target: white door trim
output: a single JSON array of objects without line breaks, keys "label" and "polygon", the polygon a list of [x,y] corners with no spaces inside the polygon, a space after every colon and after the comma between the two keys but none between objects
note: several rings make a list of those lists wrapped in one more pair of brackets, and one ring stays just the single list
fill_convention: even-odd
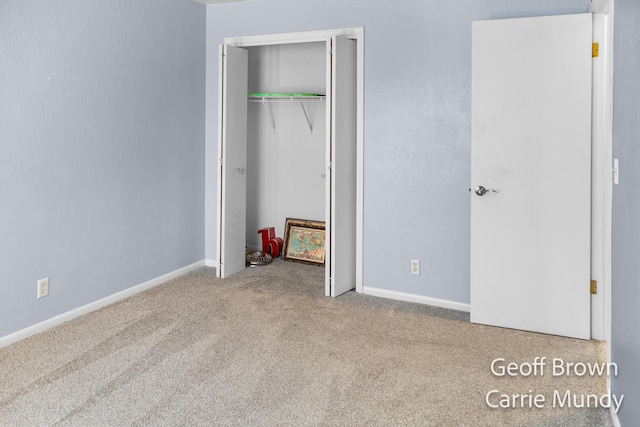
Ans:
[{"label": "white door trim", "polygon": [[[364,27],[359,27],[288,33],[233,37],[224,38],[224,44],[240,47],[262,46],[267,45],[316,42],[323,42],[336,36],[346,36],[357,41],[356,53],[357,57],[357,121],[356,125],[357,129],[356,178],[356,292],[362,293],[363,283],[363,169],[364,119]],[[221,236],[218,236],[218,243]]]},{"label": "white door trim", "polygon": [[[607,341],[607,361],[612,362],[611,330],[612,320],[612,208],[613,178],[612,174],[613,158],[613,96],[614,0],[594,0],[589,6],[594,18],[594,41],[599,43],[599,61],[594,61],[594,75],[598,74],[600,78],[594,79],[593,98],[594,117],[593,145],[600,148],[597,152],[597,161],[594,157],[594,176],[599,176],[599,181],[595,181],[593,202],[599,202],[600,216],[594,219],[593,232],[601,236],[592,249],[592,264],[598,269],[599,289],[592,302],[592,338]],[[617,415],[612,411],[612,420],[618,425]],[[607,388],[611,389],[611,378],[607,376]]]},{"label": "white door trim", "polygon": [[304,43],[318,41],[325,41],[334,36],[346,36],[360,41],[364,34],[364,27],[348,28],[327,30],[307,31],[303,32],[285,33],[261,35],[233,37],[226,37],[223,43],[239,47],[245,47],[297,43]]},{"label": "white door trim", "polygon": [[613,0],[594,0],[589,8],[593,16],[593,41],[599,44],[599,56],[593,61],[593,78],[592,157],[593,161],[592,198],[592,278],[598,282],[598,293],[592,296],[591,338],[608,342],[608,352],[610,356],[611,320],[611,250],[612,228],[612,106],[613,80]]}]

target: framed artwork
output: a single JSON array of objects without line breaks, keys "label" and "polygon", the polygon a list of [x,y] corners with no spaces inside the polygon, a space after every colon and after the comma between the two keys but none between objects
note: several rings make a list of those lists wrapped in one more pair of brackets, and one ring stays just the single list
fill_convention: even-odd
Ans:
[{"label": "framed artwork", "polygon": [[291,261],[320,266],[324,266],[325,260],[325,223],[320,221],[306,220],[286,218],[282,256],[283,260]]}]

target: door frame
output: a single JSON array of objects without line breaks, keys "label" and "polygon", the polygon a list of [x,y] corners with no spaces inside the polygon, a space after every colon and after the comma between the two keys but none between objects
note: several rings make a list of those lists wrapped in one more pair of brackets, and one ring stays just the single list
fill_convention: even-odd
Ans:
[{"label": "door frame", "polygon": [[592,306],[591,335],[592,339],[607,341],[608,360],[611,360],[612,281],[611,277],[612,251],[612,232],[613,154],[613,114],[612,110],[613,86],[614,0],[594,0],[590,5],[590,11],[593,15],[593,41],[599,44],[599,58],[594,58],[593,69],[592,168],[592,278],[598,282],[598,293],[592,296]]},{"label": "door frame", "polygon": [[[357,104],[356,125],[356,226],[355,246],[356,250],[356,280],[355,287],[357,292],[362,293],[363,265],[363,156],[364,132],[364,27],[354,27],[350,28],[272,34],[251,36],[229,37],[224,38],[224,44],[236,47],[249,47],[297,43],[324,42],[338,36],[345,36],[356,41],[357,84],[356,91]],[[220,248],[221,234],[219,229],[217,239],[218,248]],[[218,216],[221,207],[217,206]]]}]

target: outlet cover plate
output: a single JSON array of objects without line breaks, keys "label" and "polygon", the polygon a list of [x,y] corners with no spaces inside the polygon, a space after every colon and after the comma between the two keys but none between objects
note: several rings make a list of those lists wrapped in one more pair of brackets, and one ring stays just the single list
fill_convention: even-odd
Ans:
[{"label": "outlet cover plate", "polygon": [[411,274],[416,275],[420,275],[420,261],[417,259],[411,259]]},{"label": "outlet cover plate", "polygon": [[38,280],[37,285],[37,299],[39,299],[43,297],[48,296],[48,288],[49,284],[48,282],[49,278],[46,278]]}]

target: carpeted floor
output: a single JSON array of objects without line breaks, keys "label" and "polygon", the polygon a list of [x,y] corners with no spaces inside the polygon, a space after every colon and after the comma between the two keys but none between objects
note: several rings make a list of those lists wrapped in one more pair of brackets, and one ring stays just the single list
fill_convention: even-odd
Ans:
[{"label": "carpeted floor", "polygon": [[[215,278],[215,269],[204,268],[0,350],[0,426],[62,425],[87,426],[229,425],[236,426],[611,426],[607,408],[553,408],[554,393],[563,398],[568,391],[578,396],[606,394],[606,376],[552,376],[551,363],[553,357],[567,362],[604,363],[605,344],[470,324],[466,313],[371,297],[352,292],[335,299],[324,297],[323,268],[276,260],[270,266],[248,269],[225,280]],[[496,376],[491,371],[491,362],[498,358],[532,367],[536,357],[547,357],[543,375]],[[524,407],[490,409],[485,400],[491,389],[490,404],[500,404],[500,395],[525,394]],[[526,396],[544,395],[544,408],[535,408]]]}]

